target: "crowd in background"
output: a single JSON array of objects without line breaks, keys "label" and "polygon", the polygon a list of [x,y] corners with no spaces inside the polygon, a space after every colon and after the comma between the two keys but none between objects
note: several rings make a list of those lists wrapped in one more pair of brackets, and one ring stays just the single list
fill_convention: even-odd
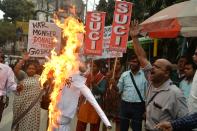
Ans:
[{"label": "crowd in background", "polygon": [[[130,125],[131,125],[133,131],[142,131],[142,121],[146,119],[145,130],[150,131],[162,128],[162,129],[171,130],[173,129],[187,131],[191,130],[192,126],[188,127],[188,126],[177,128],[167,123],[167,127],[160,122],[166,121],[167,122],[181,118],[193,113],[197,112],[196,108],[194,107],[197,100],[193,94],[197,87],[194,83],[194,77],[196,80],[197,58],[197,47],[192,59],[182,55],[178,60],[174,67],[167,59],[158,59],[151,63],[146,59],[145,51],[140,46],[137,37],[137,29],[134,28],[131,32],[131,36],[134,42],[134,49],[136,54],[129,56],[127,62],[124,66],[121,59],[116,60],[114,59],[109,59],[104,63],[99,60],[93,61],[93,63],[86,63],[90,72],[85,75],[87,79],[86,84],[91,90],[95,98],[106,114],[111,121],[115,122],[116,127],[116,131],[127,131]],[[0,88],[1,107],[6,107],[6,100],[4,101],[7,91],[7,89],[14,91],[15,95],[13,106],[13,119],[12,130],[19,131],[39,130],[40,123],[40,108],[48,109],[48,106],[50,102],[49,98],[51,89],[46,90],[43,92],[40,87],[39,78],[43,68],[37,60],[31,60],[27,54],[24,55],[22,59],[17,62],[12,69],[4,63],[4,56],[1,52],[0,57],[0,71],[5,70],[4,74],[0,74],[1,81]],[[81,96],[78,106],[78,111],[77,116],[78,120],[76,130],[79,131],[85,131],[87,124],[90,124],[90,131],[99,131],[100,124],[101,120],[92,106]],[[32,103],[35,103],[32,108],[28,110]],[[116,61],[116,68],[114,69],[114,63]],[[104,126],[103,131],[107,130]],[[29,112],[24,113],[27,109]],[[40,96],[46,96],[44,97],[38,97]],[[3,110],[1,109],[1,115]],[[42,98],[44,98],[44,103]]]}]

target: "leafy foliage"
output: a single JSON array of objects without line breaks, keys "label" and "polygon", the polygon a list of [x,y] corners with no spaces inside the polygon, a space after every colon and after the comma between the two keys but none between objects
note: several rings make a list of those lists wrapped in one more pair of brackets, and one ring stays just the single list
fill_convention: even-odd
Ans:
[{"label": "leafy foliage", "polygon": [[147,17],[148,17],[167,7],[173,5],[173,4],[185,1],[188,1],[186,0],[144,0],[144,4],[145,10],[148,14]]},{"label": "leafy foliage", "polygon": [[107,9],[107,14],[106,21],[106,25],[112,25],[114,13],[115,5],[115,1],[113,0],[108,0]]},{"label": "leafy foliage", "polygon": [[106,0],[100,0],[99,3],[96,8],[97,11],[102,11],[107,12],[107,4]]},{"label": "leafy foliage", "polygon": [[[176,3],[182,2],[188,0],[125,0],[133,3],[132,15],[132,19],[137,19],[141,22],[158,12],[163,9]],[[162,39],[160,42],[163,47],[167,47],[165,49],[161,49],[164,51],[157,51],[162,53],[162,57],[167,57],[171,59],[169,60],[175,60],[179,52],[181,51],[182,43],[178,41],[175,39]],[[100,0],[100,2],[97,7],[97,10],[100,11],[106,11],[107,14],[106,19],[106,25],[111,25],[113,21],[114,11],[115,4],[115,0],[108,0],[106,5],[106,0]]]},{"label": "leafy foliage", "polygon": [[[133,4],[132,20],[133,19],[138,19],[139,21],[143,21],[147,18],[161,10],[169,6],[179,2],[188,1],[186,0],[125,0],[128,2],[132,2]],[[115,4],[115,0],[108,0],[108,2],[105,1],[107,0],[100,0],[99,4],[97,6],[97,11],[103,11],[107,13],[106,18],[106,25],[111,25],[113,20],[114,10]]]},{"label": "leafy foliage", "polygon": [[15,24],[14,24],[10,22],[8,22],[1,20],[0,23],[0,47],[1,45],[1,44],[6,42],[7,40],[12,41],[16,40],[16,29]]},{"label": "leafy foliage", "polygon": [[144,10],[145,12],[144,8],[144,4],[143,0],[125,0],[128,2],[132,2],[133,3],[132,12],[132,19],[136,19],[140,21],[144,20]]},{"label": "leafy foliage", "polygon": [[114,9],[115,5],[115,1],[113,0],[108,0],[108,2],[105,1],[107,0],[100,0],[99,3],[96,8],[97,11],[102,11],[106,12],[106,16],[105,21],[106,24],[104,25],[111,25],[113,20]]},{"label": "leafy foliage", "polygon": [[18,20],[27,21],[32,18],[33,18],[34,8],[34,4],[32,2],[25,0],[1,0],[0,3],[0,10],[2,10],[5,14],[4,13],[4,18],[5,20],[14,22]]}]

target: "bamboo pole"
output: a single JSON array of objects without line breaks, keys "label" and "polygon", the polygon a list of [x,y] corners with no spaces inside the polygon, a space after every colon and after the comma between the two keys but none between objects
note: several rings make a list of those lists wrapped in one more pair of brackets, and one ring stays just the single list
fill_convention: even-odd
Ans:
[{"label": "bamboo pole", "polygon": [[[112,78],[110,79],[114,79],[115,75],[115,72],[117,63],[118,57],[116,56],[113,69]],[[111,91],[112,87],[112,85],[111,83],[109,88],[110,88]]]},{"label": "bamboo pole", "polygon": [[[91,79],[92,81],[93,73],[93,65],[94,61],[92,56],[91,61],[91,71],[90,69],[91,73],[90,71],[91,75]],[[92,89],[92,84],[91,82],[90,89]]]},{"label": "bamboo pole", "polygon": [[157,56],[158,44],[158,39],[154,39],[154,43],[153,56],[156,57]]}]

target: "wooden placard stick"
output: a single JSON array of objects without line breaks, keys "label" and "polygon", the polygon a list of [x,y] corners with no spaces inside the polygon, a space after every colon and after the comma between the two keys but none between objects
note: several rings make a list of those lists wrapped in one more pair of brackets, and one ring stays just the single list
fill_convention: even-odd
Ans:
[{"label": "wooden placard stick", "polygon": [[[118,57],[116,56],[113,69],[112,78],[110,79],[114,79],[115,75],[116,65],[117,65]],[[110,91],[112,88],[112,84],[110,84]]]}]

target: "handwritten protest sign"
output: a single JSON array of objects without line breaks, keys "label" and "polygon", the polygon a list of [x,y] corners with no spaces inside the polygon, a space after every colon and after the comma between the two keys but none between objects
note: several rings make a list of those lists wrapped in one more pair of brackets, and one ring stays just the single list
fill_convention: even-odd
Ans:
[{"label": "handwritten protest sign", "polygon": [[28,41],[28,45],[27,50],[29,52],[30,56],[35,57],[43,57],[48,56],[53,48],[55,48],[56,51],[58,51],[60,50],[61,38],[61,29],[54,24],[55,23],[44,22],[32,20],[30,20],[29,25]]}]

